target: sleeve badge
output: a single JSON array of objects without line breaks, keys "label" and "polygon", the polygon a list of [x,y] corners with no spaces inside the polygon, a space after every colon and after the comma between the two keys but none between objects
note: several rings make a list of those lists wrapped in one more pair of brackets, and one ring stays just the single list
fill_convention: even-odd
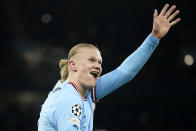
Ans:
[{"label": "sleeve badge", "polygon": [[75,104],[77,105],[72,106],[72,110],[71,111],[74,116],[80,117],[82,113],[82,109],[80,105],[79,104]]}]

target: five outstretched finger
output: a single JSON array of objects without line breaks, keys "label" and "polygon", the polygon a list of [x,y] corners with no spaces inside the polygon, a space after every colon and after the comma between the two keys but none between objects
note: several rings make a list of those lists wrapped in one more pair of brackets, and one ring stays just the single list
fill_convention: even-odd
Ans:
[{"label": "five outstretched finger", "polygon": [[161,16],[165,15],[165,13],[167,10],[169,6],[169,4],[165,4],[164,8],[161,10],[160,15],[163,15]]},{"label": "five outstretched finger", "polygon": [[158,12],[156,8],[154,11],[154,19],[157,19],[158,15]]},{"label": "five outstretched finger", "polygon": [[176,7],[174,4],[165,14],[166,18],[167,17],[173,12]]},{"label": "five outstretched finger", "polygon": [[178,9],[177,11],[175,11],[172,15],[168,17],[168,20],[169,22],[175,18],[180,12]]},{"label": "five outstretched finger", "polygon": [[180,18],[176,19],[175,21],[173,21],[170,23],[172,27],[173,26],[177,24],[177,23],[181,21],[181,19]]}]

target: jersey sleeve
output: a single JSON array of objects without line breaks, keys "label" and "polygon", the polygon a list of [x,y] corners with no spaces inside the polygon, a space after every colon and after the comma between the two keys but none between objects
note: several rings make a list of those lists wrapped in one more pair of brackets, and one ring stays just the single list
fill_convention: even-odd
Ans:
[{"label": "jersey sleeve", "polygon": [[79,99],[77,99],[77,96],[70,95],[70,93],[66,92],[64,92],[58,97],[57,102],[58,100],[56,107],[55,116],[54,114],[55,119],[56,127],[58,131],[80,131],[80,125],[82,117],[82,108],[83,108],[81,103]]},{"label": "jersey sleeve", "polygon": [[100,99],[109,94],[120,87],[121,86],[134,78],[135,76],[140,70],[144,65],[156,48],[159,43],[160,39],[159,39],[155,37],[150,34],[144,41],[140,47],[136,49],[133,53],[126,58],[121,65],[114,70],[100,77],[99,78],[96,83],[96,95],[97,99]]}]

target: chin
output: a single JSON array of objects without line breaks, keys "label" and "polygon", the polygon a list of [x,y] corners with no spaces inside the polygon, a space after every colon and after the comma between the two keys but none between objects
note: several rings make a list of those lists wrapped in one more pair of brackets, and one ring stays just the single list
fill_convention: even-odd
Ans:
[{"label": "chin", "polygon": [[89,89],[91,89],[95,87],[96,83],[92,83],[94,84],[88,84],[86,87]]},{"label": "chin", "polygon": [[86,90],[92,89],[95,85],[96,84],[84,83],[83,82],[82,87]]}]

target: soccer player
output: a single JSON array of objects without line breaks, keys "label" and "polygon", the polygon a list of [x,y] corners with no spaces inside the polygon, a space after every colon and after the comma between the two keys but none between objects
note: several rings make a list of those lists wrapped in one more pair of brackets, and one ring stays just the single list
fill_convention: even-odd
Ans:
[{"label": "soccer player", "polygon": [[43,105],[40,113],[40,117],[38,121],[38,131],[93,131],[93,102],[96,102],[96,99],[100,99],[107,95],[129,81],[133,79],[146,62],[153,52],[158,45],[161,38],[162,38],[168,33],[169,29],[180,21],[180,18],[173,20],[179,13],[179,10],[174,11],[176,7],[175,5],[168,9],[169,5],[167,3],[163,8],[159,15],[157,10],[154,11],[153,24],[152,32],[144,41],[140,47],[124,60],[122,64],[114,70],[100,77],[102,70],[101,66],[102,62],[102,58],[99,50],[94,45],[90,44],[79,44],[73,47],[69,52],[67,60],[63,59],[60,61],[59,65],[61,69],[61,80],[59,80],[53,89],[49,94]]}]

